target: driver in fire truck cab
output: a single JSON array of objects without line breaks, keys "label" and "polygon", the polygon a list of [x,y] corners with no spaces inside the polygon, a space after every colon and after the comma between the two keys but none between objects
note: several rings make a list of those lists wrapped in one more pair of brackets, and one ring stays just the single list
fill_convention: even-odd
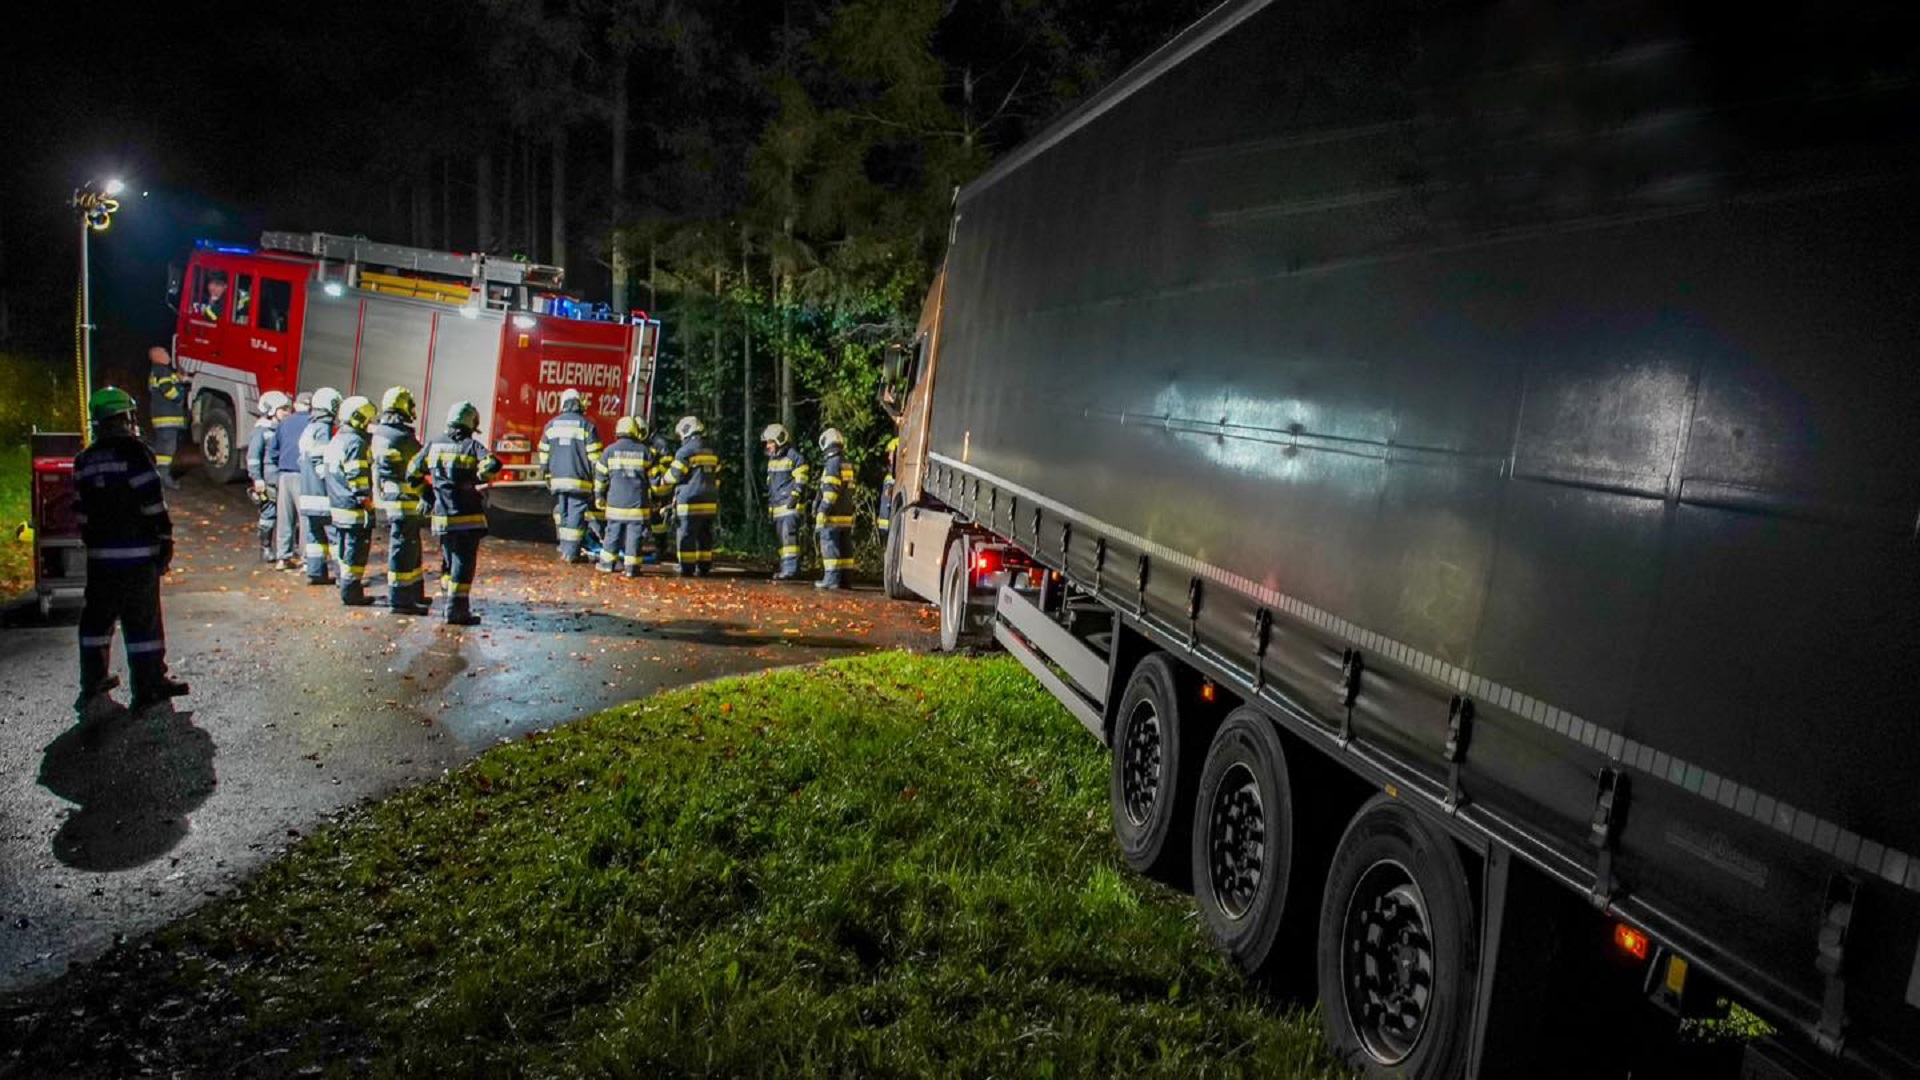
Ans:
[{"label": "driver in fire truck cab", "polygon": [[198,318],[216,323],[220,321],[223,302],[228,286],[225,274],[216,273],[208,276],[205,283],[205,294],[193,306],[193,315]]}]

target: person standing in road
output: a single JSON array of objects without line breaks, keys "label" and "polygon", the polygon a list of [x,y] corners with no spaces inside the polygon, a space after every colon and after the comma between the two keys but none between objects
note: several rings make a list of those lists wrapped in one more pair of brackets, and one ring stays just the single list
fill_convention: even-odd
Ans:
[{"label": "person standing in road", "polygon": [[896,484],[895,471],[899,437],[890,437],[885,447],[886,470],[883,481],[876,516],[876,527],[884,542],[890,528]]},{"label": "person standing in road", "polygon": [[374,602],[366,593],[364,585],[371,547],[372,525],[372,468],[369,428],[376,414],[372,401],[358,395],[346,399],[340,406],[340,424],[326,451],[326,480],[331,523],[338,554],[340,595],[343,606],[365,606]]},{"label": "person standing in road", "polygon": [[474,435],[479,422],[478,409],[463,400],[449,410],[446,433],[428,443],[408,466],[407,475],[415,485],[431,484],[433,498],[432,529],[440,541],[449,572],[441,580],[448,603],[444,619],[448,625],[476,625],[482,620],[471,612],[471,589],[475,579],[480,541],[487,533],[485,504],[478,487],[500,472],[502,465]]},{"label": "person standing in road", "polygon": [[825,456],[822,468],[816,507],[815,521],[824,576],[814,587],[822,589],[840,589],[850,586],[847,578],[854,566],[851,545],[851,530],[854,523],[850,491],[854,478],[852,467],[844,460],[844,438],[837,429],[828,428],[819,435],[818,443]]},{"label": "person standing in road", "polygon": [[627,577],[640,577],[646,531],[649,525],[652,452],[644,440],[647,433],[643,424],[633,416],[623,416],[616,422],[616,439],[602,454],[597,462],[596,501],[605,511],[607,525],[597,569],[607,573],[621,567]]},{"label": "person standing in road", "polygon": [[423,615],[431,609],[424,591],[421,533],[424,524],[423,491],[408,475],[408,468],[422,447],[415,434],[416,406],[411,391],[396,385],[383,394],[379,422],[372,430],[372,455],[375,471],[375,507],[384,514],[388,527],[388,607],[395,613]]},{"label": "person standing in road", "polygon": [[301,491],[299,505],[303,528],[305,565],[308,583],[316,587],[334,583],[330,570],[333,549],[331,505],[326,485],[326,453],[337,431],[335,420],[342,396],[333,388],[323,387],[313,393],[309,422],[300,434]]},{"label": "person standing in road", "polygon": [[603,448],[592,422],[585,414],[580,392],[569,387],[560,394],[561,412],[547,424],[537,448],[536,461],[547,474],[547,483],[555,501],[553,514],[561,560],[569,563],[582,561],[581,549],[587,538],[595,484],[596,462]]},{"label": "person standing in road", "polygon": [[659,495],[673,494],[677,528],[679,572],[682,577],[708,576],[713,559],[714,519],[718,510],[719,483],[717,475],[720,465],[717,454],[705,447],[701,437],[705,425],[695,416],[687,415],[676,424],[676,433],[683,441],[662,476],[662,484],[654,490]]},{"label": "person standing in road", "polygon": [[89,396],[94,441],[74,458],[77,516],[87,553],[87,573],[79,633],[80,689],[75,708],[84,717],[89,707],[119,684],[108,672],[115,623],[120,625],[134,686],[131,707],[136,712],[189,692],[188,684],[171,679],[165,663],[165,643],[159,587],[173,556],[171,525],[155,456],[137,437],[134,398],[116,387],[105,387]]},{"label": "person standing in road", "polygon": [[[671,526],[671,501],[663,497],[655,497],[650,514],[651,552],[642,560],[647,563],[657,562],[664,558]],[[659,488],[674,457],[674,449],[665,432],[655,431],[648,442],[652,455],[649,475],[654,489]]]},{"label": "person standing in road", "polygon": [[311,394],[303,391],[293,399],[293,411],[281,420],[276,432],[276,444],[278,480],[276,516],[275,556],[280,569],[291,570],[301,566],[301,560],[295,549],[303,525],[298,500],[302,490],[300,438],[310,419]]},{"label": "person standing in road", "polygon": [[189,385],[179,374],[167,349],[156,346],[149,349],[150,370],[148,380],[153,447],[157,471],[162,485],[170,489],[178,489],[179,485],[172,475],[172,465],[183,437],[189,427],[187,406]]},{"label": "person standing in road", "polygon": [[767,486],[769,510],[777,537],[779,566],[773,581],[794,581],[799,579],[802,550],[803,516],[805,510],[805,489],[811,469],[791,444],[788,428],[775,422],[764,429],[761,438],[767,458]]},{"label": "person standing in road", "polygon": [[257,532],[262,562],[274,562],[277,557],[275,542],[278,507],[278,429],[281,422],[291,411],[292,401],[282,392],[270,391],[261,395],[257,405],[260,416],[256,421],[247,447],[246,464],[253,499],[258,509]]}]

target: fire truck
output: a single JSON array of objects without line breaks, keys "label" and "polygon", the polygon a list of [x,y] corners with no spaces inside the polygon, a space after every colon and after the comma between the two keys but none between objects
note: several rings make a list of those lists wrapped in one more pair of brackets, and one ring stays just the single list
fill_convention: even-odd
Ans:
[{"label": "fire truck", "polygon": [[213,481],[227,482],[242,472],[245,441],[259,395],[275,389],[290,394],[326,386],[375,399],[395,384],[415,391],[424,436],[434,433],[448,405],[470,399],[481,413],[480,433],[507,467],[490,496],[494,511],[545,516],[551,506],[531,455],[565,388],[576,388],[604,437],[621,414],[650,419],[660,323],[640,311],[614,312],[563,294],[563,269],[483,254],[423,249],[324,233],[266,232],[255,247],[200,241],[172,288],[177,320],[173,352],[191,383],[191,428]]}]

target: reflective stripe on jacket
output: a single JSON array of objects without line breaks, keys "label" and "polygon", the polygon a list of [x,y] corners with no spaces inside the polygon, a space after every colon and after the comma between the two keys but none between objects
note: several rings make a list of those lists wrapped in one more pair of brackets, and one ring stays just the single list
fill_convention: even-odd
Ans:
[{"label": "reflective stripe on jacket", "polygon": [[408,468],[422,447],[411,426],[398,413],[386,413],[372,429],[371,452],[374,469],[374,506],[389,518],[425,516],[425,488],[408,477]]},{"label": "reflective stripe on jacket", "polygon": [[706,447],[698,434],[683,441],[673,459],[668,464],[655,492],[664,495],[669,490],[673,491],[676,508],[682,515],[700,515],[717,513],[719,457]]},{"label": "reflective stripe on jacket", "polygon": [[186,394],[187,384],[172,367],[156,366],[151,367],[148,383],[150,395],[150,424],[155,428],[188,426]]},{"label": "reflective stripe on jacket", "polygon": [[430,441],[414,458],[407,469],[407,477],[416,484],[431,484],[431,522],[434,533],[486,531],[485,501],[478,487],[500,472],[502,466],[483,443],[471,436],[449,432]]},{"label": "reflective stripe on jacket", "polygon": [[816,527],[850,527],[855,523],[850,495],[854,479],[853,468],[846,462],[838,448],[827,450],[821,474],[819,495],[816,501]]},{"label": "reflective stripe on jacket", "polygon": [[639,441],[622,437],[605,449],[597,464],[596,495],[605,502],[607,518],[612,521],[637,521],[646,520],[650,504],[651,475],[655,455],[651,448]]},{"label": "reflective stripe on jacket", "polygon": [[547,424],[537,448],[536,461],[548,474],[549,491],[591,492],[594,487],[596,461],[603,448],[593,424],[583,413],[568,411],[556,416]]},{"label": "reflective stripe on jacket", "polygon": [[246,470],[249,478],[271,486],[276,484],[280,471],[278,463],[278,422],[263,416],[257,419],[249,439],[246,457]]},{"label": "reflective stripe on jacket", "polygon": [[800,513],[804,507],[804,489],[810,478],[810,468],[802,457],[790,446],[781,446],[769,457],[767,478],[768,506],[773,517],[780,518]]},{"label": "reflective stripe on jacket", "polygon": [[89,562],[105,565],[131,565],[152,562],[159,552],[159,544],[171,538],[171,523],[152,452],[138,439],[128,435],[116,435],[96,440],[75,457],[73,474],[77,500],[76,512]]},{"label": "reflective stripe on jacket", "polygon": [[325,455],[337,429],[332,420],[323,416],[315,415],[300,433],[300,470],[303,482],[297,506],[303,516],[330,516],[330,505],[327,493]]},{"label": "reflective stripe on jacket", "polygon": [[341,427],[326,450],[326,479],[329,508],[333,525],[345,527],[366,526],[371,522],[371,490],[372,468],[370,453],[370,439],[367,433]]}]

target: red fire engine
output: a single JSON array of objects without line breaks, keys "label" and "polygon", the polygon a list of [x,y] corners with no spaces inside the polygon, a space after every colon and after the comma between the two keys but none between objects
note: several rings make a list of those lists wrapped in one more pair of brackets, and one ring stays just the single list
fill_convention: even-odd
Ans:
[{"label": "red fire engine", "polygon": [[423,439],[437,432],[446,407],[464,398],[481,411],[481,433],[508,468],[490,500],[497,510],[545,515],[551,507],[532,461],[532,450],[567,387],[580,390],[589,414],[606,438],[620,414],[650,419],[660,323],[641,312],[615,313],[562,295],[563,269],[484,255],[414,248],[334,235],[267,232],[256,248],[201,242],[191,256],[177,301],[175,352],[181,371],[192,380],[191,424],[212,479],[224,483],[240,473],[245,441],[258,396],[273,389],[292,394],[325,386],[377,399],[395,384],[413,390],[419,403]]}]

